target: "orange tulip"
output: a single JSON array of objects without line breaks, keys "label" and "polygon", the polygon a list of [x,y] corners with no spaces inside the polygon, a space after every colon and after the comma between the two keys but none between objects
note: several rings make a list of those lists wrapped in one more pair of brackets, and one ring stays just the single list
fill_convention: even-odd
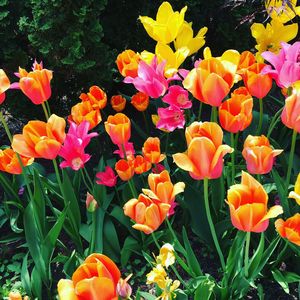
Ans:
[{"label": "orange tulip", "polygon": [[229,92],[234,82],[234,74],[230,73],[218,59],[211,57],[211,58],[202,60],[199,64],[198,67],[193,69],[187,76],[183,82],[183,86],[189,91],[190,91],[195,98],[203,102],[212,106],[220,106],[221,102]]},{"label": "orange tulip", "polygon": [[281,119],[284,125],[291,129],[295,130],[296,132],[300,133],[300,89],[293,89],[292,95],[291,95],[285,99],[285,105],[281,115]]},{"label": "orange tulip", "polygon": [[134,173],[134,162],[133,160],[129,160],[121,159],[115,165],[115,169],[121,180],[126,181],[130,180],[133,177]]},{"label": "orange tulip", "polygon": [[187,141],[188,147],[187,152],[174,154],[173,158],[178,167],[182,168],[183,170],[188,171],[191,177],[197,180],[206,178],[211,179],[217,178],[221,176],[223,167],[223,158],[227,153],[231,153],[233,149],[227,145],[222,145],[223,133],[221,128],[218,124],[211,122],[193,122],[186,130]]},{"label": "orange tulip", "polygon": [[107,102],[107,97],[106,93],[99,87],[97,86],[93,86],[89,88],[89,93],[85,94],[86,93],[82,93],[79,98],[83,101],[83,102],[88,101],[90,102],[94,110],[100,110],[104,108],[106,106]]},{"label": "orange tulip", "polygon": [[28,124],[24,126],[22,134],[17,134],[13,136],[12,146],[13,150],[23,156],[28,157],[51,159],[55,159],[57,155],[65,138],[65,131],[66,123],[64,119],[53,114],[52,114],[46,123],[41,121],[29,121]]},{"label": "orange tulip", "polygon": [[240,57],[240,61],[237,69],[237,73],[240,74],[244,74],[247,69],[251,66],[256,63],[256,59],[254,55],[249,51],[245,51],[241,53]]},{"label": "orange tulip", "polygon": [[118,268],[110,258],[102,254],[94,253],[87,257],[85,261],[79,266],[72,276],[72,280],[62,279],[58,282],[58,291],[59,299],[64,300],[117,300],[118,296],[116,290],[117,285],[120,278],[120,272]]},{"label": "orange tulip", "polygon": [[279,219],[275,221],[275,226],[277,231],[280,235],[282,237],[287,239],[298,246],[300,246],[300,214],[298,213],[293,216],[289,218],[285,221],[283,219]]},{"label": "orange tulip", "polygon": [[160,146],[160,142],[159,138],[155,137],[149,137],[144,143],[143,147],[142,148],[142,152],[146,160],[147,160],[153,164],[156,164],[160,162],[164,159],[165,159],[165,155],[163,154],[161,154]]},{"label": "orange tulip", "polygon": [[130,139],[131,133],[131,124],[130,120],[126,115],[121,113],[118,113],[114,115],[115,116],[110,115],[105,123],[105,129],[106,131],[109,135],[113,143],[117,145],[125,145],[128,141]]},{"label": "orange tulip", "polygon": [[118,55],[116,62],[119,71],[121,75],[125,77],[128,76],[133,77],[133,78],[137,77],[138,65],[139,61],[141,60],[140,55],[129,49],[124,51]]},{"label": "orange tulip", "polygon": [[[21,174],[22,172],[22,167],[19,162],[16,152],[15,152],[10,148],[6,148],[8,149],[2,150],[0,148],[0,170],[11,174]],[[20,156],[20,158],[24,167],[32,164],[34,160],[34,158]]]},{"label": "orange tulip", "polygon": [[242,154],[247,164],[247,170],[252,174],[266,174],[270,172],[273,166],[276,157],[284,151],[282,150],[273,150],[270,145],[268,138],[263,135],[257,136],[248,135],[244,143],[244,148]]},{"label": "orange tulip", "polygon": [[81,124],[83,121],[87,121],[90,123],[89,130],[90,130],[97,126],[101,121],[102,120],[100,112],[98,109],[93,109],[91,102],[87,101],[86,101],[78,103],[71,108],[71,114],[69,118],[70,119],[74,121],[77,125]]},{"label": "orange tulip", "polygon": [[10,82],[6,74],[3,69],[0,69],[0,104],[2,104],[4,102],[5,98],[5,91],[9,89],[10,87]]},{"label": "orange tulip", "polygon": [[116,96],[112,96],[111,101],[112,108],[117,112],[120,112],[124,110],[126,103],[126,99],[120,95],[114,95]]},{"label": "orange tulip", "polygon": [[231,98],[223,102],[219,108],[219,116],[220,124],[222,128],[230,132],[235,133],[242,131],[247,128],[250,124],[252,120],[252,116],[253,100],[251,95],[237,94],[232,93]]},{"label": "orange tulip", "polygon": [[50,82],[53,76],[52,71],[42,68],[42,64],[35,63],[32,71],[28,73],[25,69],[19,68],[19,74],[20,78],[19,82],[19,86],[23,93],[35,104],[40,104],[46,101],[50,98],[51,94],[51,89]]},{"label": "orange tulip", "polygon": [[139,155],[137,155],[134,160],[134,172],[137,174],[141,174],[146,172],[150,170],[151,166],[152,166],[150,162],[146,160],[143,156]]},{"label": "orange tulip", "polygon": [[237,184],[230,187],[227,196],[227,200],[230,210],[231,219],[233,226],[240,230],[247,232],[262,232],[266,230],[269,224],[269,219],[274,218],[283,213],[282,207],[279,205],[275,205],[268,210],[267,203],[268,205],[268,196],[262,185],[246,172],[242,171],[242,175],[241,184]]},{"label": "orange tulip", "polygon": [[158,201],[153,201],[148,197],[141,193],[137,199],[132,199],[127,202],[123,207],[125,215],[129,217],[137,223],[131,227],[141,231],[142,231],[146,234],[149,234],[155,231],[162,223],[166,217],[170,209],[170,205],[166,203],[162,203]]},{"label": "orange tulip", "polygon": [[172,205],[175,199],[175,196],[180,193],[184,191],[185,186],[184,182],[179,182],[174,185],[171,181],[168,170],[165,170],[158,174],[149,174],[148,179],[148,183],[150,187],[150,191],[149,189],[143,189],[143,193],[145,194],[152,199],[157,200],[163,203],[166,203]]},{"label": "orange tulip", "polygon": [[240,87],[234,90],[231,95],[240,95],[251,96],[251,95],[248,90],[247,88],[242,86],[243,87]]},{"label": "orange tulip", "polygon": [[261,63],[256,63],[247,68],[247,69],[244,73],[243,79],[246,87],[251,95],[261,99],[262,98],[266,96],[269,92],[272,86],[272,79],[270,75],[268,74],[261,74],[262,69],[266,66],[265,64]]},{"label": "orange tulip", "polygon": [[139,92],[132,96],[131,100],[131,104],[139,111],[141,111],[141,112],[146,110],[149,104],[149,96],[141,92]]}]

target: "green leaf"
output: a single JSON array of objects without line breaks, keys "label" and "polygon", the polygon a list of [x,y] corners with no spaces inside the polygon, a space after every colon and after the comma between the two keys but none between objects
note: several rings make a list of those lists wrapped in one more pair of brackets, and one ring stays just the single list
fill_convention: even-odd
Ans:
[{"label": "green leaf", "polygon": [[95,240],[95,247],[94,251],[96,252],[103,253],[103,231],[104,225],[105,211],[101,208],[103,207],[99,207],[96,211],[96,224],[95,231],[96,229]]},{"label": "green leaf", "polygon": [[138,241],[133,238],[134,237],[129,236],[126,238],[121,251],[121,263],[122,267],[125,267],[127,264],[131,256],[134,251],[138,251],[141,247]]},{"label": "green leaf", "polygon": [[27,295],[31,296],[32,295],[31,286],[30,276],[28,270],[29,269],[28,262],[28,252],[24,257],[21,270],[21,277],[22,285],[25,289]]},{"label": "green leaf", "polygon": [[150,293],[138,291],[138,293],[137,293],[139,297],[142,297],[146,300],[156,300],[157,298],[157,297],[150,294]]},{"label": "green leaf", "polygon": [[216,284],[212,281],[207,278],[200,282],[200,283],[198,287],[195,292],[194,296],[194,300],[209,300],[213,292],[214,288]]},{"label": "green leaf", "polygon": [[116,229],[114,224],[111,220],[111,219],[107,217],[105,218],[104,227],[104,238],[105,242],[103,246],[104,250],[104,252],[108,254],[109,257],[116,261],[119,261],[120,257],[120,248],[119,241]]},{"label": "green leaf", "polygon": [[264,232],[262,232],[261,235],[259,244],[253,256],[250,261],[249,266],[248,273],[249,271],[249,277],[252,278],[252,274],[254,274],[256,270],[263,262],[261,262],[264,250]]},{"label": "green leaf", "polygon": [[40,274],[38,268],[34,267],[31,274],[31,283],[32,291],[33,295],[39,299],[42,299],[42,283]]}]

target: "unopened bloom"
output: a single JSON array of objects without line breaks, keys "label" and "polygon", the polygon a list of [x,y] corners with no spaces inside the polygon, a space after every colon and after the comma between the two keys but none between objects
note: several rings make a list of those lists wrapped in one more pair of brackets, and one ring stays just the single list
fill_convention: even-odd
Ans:
[{"label": "unopened bloom", "polygon": [[166,203],[162,203],[158,201],[153,202],[150,198],[143,194],[140,194],[138,199],[132,199],[127,202],[123,207],[125,215],[129,217],[137,223],[132,226],[135,229],[142,231],[146,234],[149,234],[153,232],[162,224],[166,217],[170,208],[170,205]]},{"label": "unopened bloom", "polygon": [[299,63],[300,59],[299,57],[300,47],[300,42],[296,42],[292,44],[282,42],[281,44],[282,48],[278,54],[275,54],[269,51],[262,53],[263,58],[273,66],[273,70],[271,66],[266,66],[262,72],[266,74],[270,74],[275,81],[278,86],[282,88],[288,88],[294,83],[300,79],[300,67]]},{"label": "unopened bloom", "polygon": [[188,92],[180,86],[178,85],[174,85],[169,87],[168,92],[162,99],[162,101],[172,106],[175,106],[181,109],[187,109],[192,107],[192,103],[189,99],[188,96]]},{"label": "unopened bloom", "polygon": [[124,110],[126,103],[126,99],[120,95],[116,95],[111,97],[111,103],[112,107],[116,112],[120,112]]},{"label": "unopened bloom", "polygon": [[230,187],[228,191],[227,200],[230,210],[231,219],[233,226],[240,230],[248,232],[262,232],[266,230],[269,224],[269,219],[274,218],[283,213],[282,207],[278,205],[273,206],[268,211],[268,196],[262,185],[246,172],[242,171],[242,177],[241,184],[237,184]]},{"label": "unopened bloom", "polygon": [[166,63],[165,61],[158,64],[155,56],[150,65],[143,61],[139,61],[138,72],[138,76],[134,78],[129,76],[127,76],[124,80],[125,83],[132,83],[138,91],[142,92],[148,95],[152,98],[157,98],[165,94],[168,87],[168,83],[164,75],[164,70]]},{"label": "unopened bloom", "polygon": [[46,123],[42,121],[29,121],[27,125],[24,126],[22,134],[17,134],[13,136],[12,146],[13,150],[23,156],[28,157],[51,159],[55,159],[60,150],[65,138],[65,129],[66,123],[64,119],[53,114],[52,114]]},{"label": "unopened bloom", "polygon": [[127,143],[130,138],[131,134],[131,124],[130,120],[126,115],[121,113],[118,113],[114,115],[115,116],[110,115],[105,123],[105,129],[106,131],[109,135],[113,143],[117,145],[121,145]]},{"label": "unopened bloom", "polygon": [[236,133],[244,130],[251,124],[252,118],[253,99],[252,99],[251,95],[237,94],[232,93],[231,98],[223,102],[219,108],[219,115],[220,125],[226,130],[233,133]]},{"label": "unopened bloom", "polygon": [[10,87],[10,82],[6,74],[3,69],[0,69],[0,104],[2,104],[4,102],[5,98],[5,91],[9,89]]},{"label": "unopened bloom", "polygon": [[242,152],[243,157],[246,161],[247,167],[248,172],[252,174],[266,174],[270,172],[273,166],[275,161],[275,157],[282,153],[284,151],[278,149],[274,150],[270,145],[268,138],[263,135],[257,136],[248,135],[244,143],[244,148]]},{"label": "unopened bloom", "polygon": [[102,254],[93,253],[85,259],[85,260],[75,271],[72,276],[72,280],[65,279],[61,279],[58,283],[57,287],[60,300],[81,300],[86,299],[93,300],[97,300],[101,299],[106,300],[118,300],[117,287],[120,277],[120,271],[113,261],[108,257]]},{"label": "unopened bloom", "polygon": [[120,279],[117,285],[117,293],[120,298],[121,296],[121,299],[130,299],[130,297],[132,293],[132,289],[128,282],[132,275],[131,273],[129,276],[128,276],[124,279],[120,278]]},{"label": "unopened bloom", "polygon": [[157,112],[158,112],[159,119],[156,125],[156,127],[160,129],[164,129],[169,131],[173,131],[177,128],[184,128],[185,122],[184,112],[178,107],[176,106],[170,106],[166,108],[158,108]]},{"label": "unopened bloom", "polygon": [[118,175],[121,179],[121,180],[126,181],[130,180],[133,177],[134,173],[134,168],[133,161],[131,160],[120,159],[115,165],[115,169]]},{"label": "unopened bloom", "polygon": [[106,166],[104,172],[98,172],[96,175],[97,178],[96,183],[102,185],[108,186],[109,187],[113,187],[116,185],[117,181],[117,177],[113,170],[110,166]]},{"label": "unopened bloom", "polygon": [[139,18],[148,34],[151,38],[155,40],[164,44],[168,44],[173,41],[177,36],[184,22],[184,17],[187,7],[182,8],[180,12],[176,11],[174,12],[169,2],[163,2],[160,6],[157,12],[156,20],[146,16],[140,16]]},{"label": "unopened bloom", "polygon": [[141,59],[139,54],[130,49],[128,49],[119,54],[117,57],[116,63],[119,71],[121,75],[125,77],[129,76],[133,78],[137,77],[138,64],[139,64],[140,59]]},{"label": "unopened bloom", "polygon": [[93,195],[92,195],[88,192],[87,191],[86,200],[86,207],[88,212],[93,212],[98,208],[98,204]]},{"label": "unopened bloom", "polygon": [[[13,149],[9,148],[2,150],[0,148],[0,171],[3,171],[12,174],[21,174],[22,172],[22,167],[19,162],[17,155],[17,154]],[[20,155],[20,158],[24,167],[31,165],[34,161],[34,157],[25,157]]]},{"label": "unopened bloom", "polygon": [[160,142],[159,138],[155,137],[149,137],[144,143],[142,150],[143,155],[147,160],[153,164],[156,164],[162,161],[165,157],[164,153],[163,155],[162,153],[161,155]]},{"label": "unopened bloom", "polygon": [[298,205],[300,205],[300,173],[299,173],[296,180],[295,184],[294,191],[290,192],[289,194],[289,198],[291,198],[295,199]]},{"label": "unopened bloom", "polygon": [[85,94],[86,93],[82,93],[79,98],[83,101],[83,102],[88,101],[91,103],[93,109],[96,110],[102,109],[106,106],[107,102],[107,97],[106,93],[99,87],[97,86],[93,86],[89,88],[89,93]]},{"label": "unopened bloom", "polygon": [[167,268],[175,263],[175,260],[174,249],[172,245],[168,243],[166,243],[160,248],[160,252],[158,256],[156,258],[157,263]]},{"label": "unopened bloom", "polygon": [[147,94],[140,92],[139,92],[132,96],[131,100],[131,104],[139,111],[144,111],[148,108],[149,102],[149,96]]},{"label": "unopened bloom", "polygon": [[275,221],[275,226],[277,231],[280,235],[281,237],[285,238],[298,246],[300,246],[300,214],[296,213],[295,215],[289,218],[285,221],[283,219],[279,219]]},{"label": "unopened bloom", "polygon": [[[191,129],[187,128],[186,132],[188,148],[185,153],[178,153],[173,155],[174,162],[182,169],[189,172],[191,177],[198,180],[206,178],[213,179],[220,177],[223,169],[223,158],[227,153],[231,153],[233,150],[230,146],[222,144],[223,134],[221,127],[218,124],[210,122],[195,122],[190,125]],[[198,156],[200,152],[202,156]]]}]

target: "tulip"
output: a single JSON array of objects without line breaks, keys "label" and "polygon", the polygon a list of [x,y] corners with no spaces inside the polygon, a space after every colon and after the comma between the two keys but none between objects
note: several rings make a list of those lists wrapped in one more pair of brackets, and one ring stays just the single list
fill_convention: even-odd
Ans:
[{"label": "tulip", "polygon": [[244,148],[242,154],[247,164],[247,169],[249,173],[254,174],[266,174],[270,172],[274,164],[275,158],[277,156],[283,152],[283,150],[273,150],[270,145],[268,138],[263,135],[257,136],[248,135],[244,143]]},{"label": "tulip", "polygon": [[19,87],[26,96],[35,104],[41,104],[46,101],[51,97],[51,89],[50,82],[53,76],[52,71],[43,68],[42,63],[37,65],[36,61],[33,66],[33,71],[29,72],[29,73],[25,70],[19,68],[19,73],[15,74],[20,77],[19,83]]},{"label": "tulip", "polygon": [[139,111],[144,111],[148,108],[149,102],[149,97],[148,95],[141,92],[139,92],[132,96],[131,100],[131,104]]},{"label": "tulip", "polygon": [[60,150],[65,138],[65,129],[66,123],[64,119],[53,114],[52,114],[46,123],[41,121],[29,121],[27,125],[24,126],[22,134],[17,134],[13,136],[12,146],[13,150],[23,156],[28,157],[51,159],[55,159]]},{"label": "tulip", "polygon": [[232,93],[232,97],[229,99],[223,102],[219,108],[219,116],[220,124],[222,128],[232,133],[236,133],[244,130],[251,124],[252,118],[253,99],[252,99],[251,95],[236,94]]},{"label": "tulip", "polygon": [[89,93],[85,94],[86,93],[82,93],[79,98],[83,101],[83,102],[88,101],[91,103],[92,107],[94,110],[98,110],[102,109],[106,106],[107,102],[107,97],[106,93],[99,87],[97,86],[93,86],[89,88]]},{"label": "tulip", "polygon": [[189,72],[183,82],[183,87],[190,91],[195,98],[203,102],[212,106],[220,106],[221,102],[229,92],[234,82],[234,74],[227,70],[220,60],[212,57],[212,58],[202,60],[199,64],[198,67]]},{"label": "tulip", "polygon": [[298,246],[300,246],[300,214],[298,213],[293,216],[289,218],[285,221],[283,219],[279,219],[275,221],[275,226],[277,231],[280,235],[281,237],[285,238]]},{"label": "tulip", "polygon": [[120,95],[114,95],[116,96],[112,96],[111,101],[112,108],[117,112],[120,112],[124,110],[126,103],[126,99]]},{"label": "tulip", "polygon": [[169,173],[167,170],[165,170],[158,174],[149,174],[148,179],[148,183],[150,187],[150,191],[149,189],[143,189],[143,193],[145,194],[152,199],[157,200],[163,203],[166,203],[171,205],[175,200],[175,196],[180,193],[184,191],[185,186],[184,182],[179,182],[174,185],[171,181]]},{"label": "tulip", "polygon": [[158,108],[158,111],[157,109],[159,119],[156,125],[157,128],[162,129],[169,131],[173,131],[177,128],[184,128],[185,122],[184,112],[178,107],[176,106],[170,106],[166,108]]},{"label": "tulip", "polygon": [[116,288],[120,278],[120,271],[111,259],[104,255],[94,253],[87,257],[85,261],[79,266],[73,274],[72,280],[61,279],[58,283],[58,291],[59,299],[64,300],[82,300],[86,299],[93,300],[117,300],[118,298]]},{"label": "tulip", "polygon": [[170,205],[166,203],[156,202],[153,201],[148,197],[140,193],[138,199],[132,199],[127,202],[123,207],[125,215],[129,217],[136,222],[132,227],[145,233],[145,234],[149,234],[155,231],[163,222],[166,217],[168,212],[170,208]]},{"label": "tulip", "polygon": [[118,154],[120,158],[123,158],[129,160],[134,160],[135,149],[134,148],[133,143],[129,142],[124,143],[126,144],[119,144],[117,145],[119,149],[114,151],[113,153],[116,154]]},{"label": "tulip", "polygon": [[93,109],[92,103],[88,101],[84,101],[82,102],[77,104],[72,107],[71,111],[71,115],[69,118],[69,120],[73,121],[78,125],[85,121],[88,121],[90,125],[89,126],[89,130],[93,129],[95,127],[100,123],[102,119],[100,113],[101,112],[97,109]]},{"label": "tulip", "polygon": [[144,143],[142,150],[143,155],[145,158],[147,160],[153,164],[156,164],[160,162],[165,159],[165,155],[163,154],[161,154],[160,146],[160,142],[159,138],[155,137],[149,137]]},{"label": "tulip", "polygon": [[[16,153],[10,148],[6,148],[8,149],[2,150],[0,148],[0,171],[3,171],[12,174],[21,174],[22,172],[22,166],[21,166]],[[20,155],[20,158],[24,167],[30,165],[34,162],[34,158],[32,157],[25,157]]]},{"label": "tulip", "polygon": [[118,175],[121,179],[121,180],[126,181],[130,180],[133,177],[134,173],[134,168],[133,161],[131,160],[120,159],[115,165],[115,169]]},{"label": "tulip", "polygon": [[92,195],[88,192],[87,191],[86,200],[86,208],[88,212],[96,212],[94,211],[98,208],[98,204],[93,195]]},{"label": "tulip", "polygon": [[0,69],[0,105],[4,102],[5,98],[5,91],[9,89],[10,87],[10,82],[6,74],[3,69]]},{"label": "tulip", "polygon": [[119,54],[117,57],[116,63],[119,71],[121,75],[125,77],[129,76],[133,78],[137,77],[138,64],[139,64],[140,59],[140,55],[136,53],[132,50],[128,49]]},{"label": "tulip", "polygon": [[241,184],[237,184],[230,187],[227,196],[227,200],[230,210],[231,219],[233,226],[240,230],[247,232],[262,232],[266,230],[269,224],[269,219],[274,218],[283,213],[282,207],[279,205],[275,205],[268,210],[267,203],[268,205],[268,196],[262,185],[246,172],[242,171],[242,177]]},{"label": "tulip", "polygon": [[299,173],[296,180],[295,185],[294,191],[290,192],[289,194],[289,198],[291,198],[295,199],[298,205],[300,205],[300,173]]},{"label": "tulip", "polygon": [[156,258],[157,263],[162,265],[162,266],[167,268],[175,263],[175,258],[174,249],[172,245],[168,243],[165,243],[160,249],[159,255]]},{"label": "tulip", "polygon": [[139,155],[137,155],[134,160],[134,172],[137,174],[141,174],[146,172],[150,170],[151,168],[151,163],[144,158],[143,156]]},{"label": "tulip", "polygon": [[117,293],[121,299],[130,299],[130,297],[132,293],[132,289],[128,282],[129,279],[131,278],[132,274],[131,274],[124,279],[120,278],[120,279],[117,286]]},{"label": "tulip", "polygon": [[174,12],[171,5],[167,2],[163,2],[159,8],[156,16],[156,20],[146,16],[140,16],[139,18],[143,25],[149,36],[156,41],[164,44],[168,44],[173,41],[177,36],[181,29],[184,22],[184,17],[187,7],[182,8],[180,12]]},{"label": "tulip", "polygon": [[188,92],[180,86],[176,85],[174,85],[169,87],[168,92],[162,99],[162,101],[174,107],[175,106],[181,109],[187,109],[192,107],[192,103],[189,99],[188,96]]},{"label": "tulip", "polygon": [[249,51],[243,51],[241,54],[239,64],[237,69],[237,73],[242,74],[244,74],[247,69],[251,66],[256,63],[256,59],[254,55]]},{"label": "tulip", "polygon": [[110,115],[105,123],[105,129],[106,131],[109,135],[113,143],[117,145],[123,145],[129,141],[131,134],[131,123],[129,118],[125,115],[121,113],[118,113],[114,116]]},{"label": "tulip", "polygon": [[[181,168],[186,171],[188,171],[191,177],[198,180],[206,178],[213,179],[220,177],[222,173],[223,165],[223,158],[227,153],[231,153],[233,149],[227,145],[222,145],[223,133],[221,127],[215,123],[207,122],[202,123],[194,122],[191,126],[191,128],[186,130],[188,148],[186,153],[178,153],[173,155],[174,162]],[[202,156],[198,156],[200,152]],[[194,129],[200,129],[197,131]]]},{"label": "tulip", "polygon": [[117,181],[117,177],[114,172],[112,168],[110,166],[106,166],[104,172],[100,172],[96,173],[97,180],[96,181],[97,184],[104,185],[109,187],[113,187],[116,185]]},{"label": "tulip", "polygon": [[8,300],[22,300],[22,296],[19,291],[11,291],[8,296]]}]

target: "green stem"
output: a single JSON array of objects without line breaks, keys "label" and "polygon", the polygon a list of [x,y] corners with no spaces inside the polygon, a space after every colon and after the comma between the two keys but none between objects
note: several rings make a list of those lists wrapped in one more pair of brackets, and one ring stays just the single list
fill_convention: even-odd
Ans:
[{"label": "green stem", "polygon": [[216,122],[217,124],[217,107],[213,106],[212,105],[211,114],[211,122]]},{"label": "green stem", "polygon": [[249,260],[249,251],[250,243],[251,233],[250,231],[246,233],[246,245],[245,250],[244,267],[244,272],[246,279],[248,276]]},{"label": "green stem", "polygon": [[97,231],[97,214],[96,216],[97,212],[97,208],[93,213],[92,211],[92,234],[91,241],[89,249],[89,253],[92,254],[94,251],[95,247],[95,243]]},{"label": "green stem", "polygon": [[146,132],[147,132],[149,136],[150,132],[148,121],[146,117],[146,115],[144,111],[141,113],[143,114],[143,118],[145,123],[146,128]]},{"label": "green stem", "polygon": [[47,121],[49,119],[49,115],[46,107],[44,102],[42,102],[42,107]]},{"label": "green stem", "polygon": [[288,164],[288,168],[286,182],[287,191],[288,191],[289,183],[290,185],[291,174],[293,166],[294,155],[295,149],[296,144],[297,132],[296,130],[293,130],[292,138],[292,142],[290,152]]},{"label": "green stem", "polygon": [[208,221],[210,229],[213,239],[216,249],[218,253],[223,271],[225,271],[225,262],[223,254],[220,247],[216,233],[212,219],[210,211],[208,196],[208,178],[204,178],[204,195],[205,207]]},{"label": "green stem", "polygon": [[200,102],[199,110],[197,120],[200,121],[201,119],[201,115],[203,106],[203,102]]},{"label": "green stem", "polygon": [[263,120],[263,99],[261,98],[259,98],[259,122],[258,127],[256,133],[256,135],[260,135],[261,133],[262,126]]},{"label": "green stem", "polygon": [[281,115],[283,108],[282,108],[273,116],[275,117],[273,117],[268,130],[267,137],[268,138],[269,138],[275,127],[280,120],[281,116]]},{"label": "green stem", "polygon": [[127,156],[125,146],[123,143],[122,145],[121,145],[124,156],[124,159],[127,160]]},{"label": "green stem", "polygon": [[48,101],[43,102],[45,103],[47,110],[49,116],[51,116],[51,112],[50,107]]},{"label": "green stem", "polygon": [[235,174],[235,140],[234,133],[231,132],[230,137],[231,135],[231,146],[234,150],[231,154],[232,172],[232,184],[234,184]]},{"label": "green stem", "polygon": [[90,194],[92,194],[92,189],[86,180],[84,173],[82,169],[80,169],[80,172],[84,183],[86,187]]},{"label": "green stem", "polygon": [[119,203],[122,204],[118,191],[115,185],[114,187],[115,193],[117,197]]},{"label": "green stem", "polygon": [[156,237],[153,231],[151,234],[153,240],[155,244],[158,249],[159,250],[160,250],[160,246]]},{"label": "green stem", "polygon": [[175,242],[175,245],[176,243],[179,250],[180,248],[180,250],[186,257],[186,252],[185,250],[179,241],[176,235],[168,218],[167,216],[165,220],[169,230],[170,231],[173,238]]},{"label": "green stem", "polygon": [[133,182],[130,178],[128,181],[128,184],[130,188],[132,194],[135,199],[136,197],[137,199],[138,195]]},{"label": "green stem", "polygon": [[91,190],[93,190],[93,182],[90,177],[88,171],[87,172],[86,168],[83,168],[85,174],[87,179],[88,179],[88,181],[91,187]]}]

